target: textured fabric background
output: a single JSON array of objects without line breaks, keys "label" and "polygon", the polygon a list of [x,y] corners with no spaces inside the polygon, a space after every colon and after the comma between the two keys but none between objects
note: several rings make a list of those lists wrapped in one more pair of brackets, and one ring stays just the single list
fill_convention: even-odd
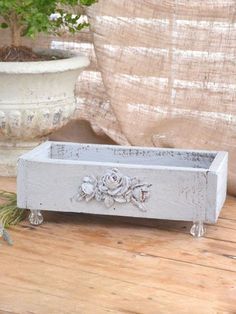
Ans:
[{"label": "textured fabric background", "polygon": [[230,154],[229,177],[229,187],[231,192],[236,194],[236,170],[234,165],[236,161],[236,23],[236,2],[231,0],[159,0],[138,0],[134,1],[116,0],[99,0],[99,3],[89,10],[93,34],[93,39],[97,61],[106,92],[113,111],[118,121],[121,132],[129,144],[136,145],[221,150],[227,150]]},{"label": "textured fabric background", "polygon": [[[76,37],[52,38],[41,37],[32,46],[55,46],[84,52],[90,56],[91,64],[79,77],[76,89],[78,103],[74,118],[88,120],[97,134],[105,134],[119,144],[221,150],[229,151],[229,192],[236,195],[236,117],[236,0],[135,0],[131,1],[119,0],[99,0],[99,3],[87,10],[91,20],[91,31],[80,32]],[[80,142],[80,134],[76,140],[76,124],[71,125],[58,135]],[[0,42],[6,42],[0,31]]]}]

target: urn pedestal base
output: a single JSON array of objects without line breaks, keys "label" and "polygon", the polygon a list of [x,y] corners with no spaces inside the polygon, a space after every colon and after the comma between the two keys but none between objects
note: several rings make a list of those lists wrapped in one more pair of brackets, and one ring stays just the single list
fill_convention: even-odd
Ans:
[{"label": "urn pedestal base", "polygon": [[7,177],[16,176],[17,174],[17,161],[20,156],[31,150],[41,143],[40,141],[31,141],[27,142],[21,141],[18,141],[14,142],[0,142],[0,172],[1,176],[9,176]]}]

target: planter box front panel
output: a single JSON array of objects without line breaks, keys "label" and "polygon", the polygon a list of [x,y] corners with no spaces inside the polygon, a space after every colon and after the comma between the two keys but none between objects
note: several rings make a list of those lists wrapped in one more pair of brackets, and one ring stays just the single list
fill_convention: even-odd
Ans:
[{"label": "planter box front panel", "polygon": [[[30,153],[25,155],[19,160],[18,185],[18,207],[41,210],[50,210],[70,212],[79,212],[99,214],[153,218],[193,221],[197,218],[210,222],[215,222],[218,215],[216,204],[216,192],[220,185],[215,182],[210,189],[208,185],[210,168],[216,157],[217,152],[197,152],[159,149],[153,148],[130,148],[117,146],[103,145],[71,144],[48,142]],[[101,177],[109,170],[118,168],[119,173],[130,178],[138,178],[141,183],[146,183],[149,188],[149,197],[145,202],[145,212],[132,203],[121,203],[115,202],[108,209],[102,201],[98,201],[93,198],[87,202],[83,199],[78,201],[76,197],[84,179],[90,176]],[[225,186],[224,179],[221,184],[222,200],[225,193]],[[217,173],[213,172],[211,176],[217,178]]]}]

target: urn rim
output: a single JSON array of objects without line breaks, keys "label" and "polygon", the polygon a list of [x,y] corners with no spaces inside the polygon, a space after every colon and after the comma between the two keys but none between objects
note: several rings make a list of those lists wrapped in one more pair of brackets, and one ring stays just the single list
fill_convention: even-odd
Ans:
[{"label": "urn rim", "polygon": [[89,65],[89,61],[88,57],[82,54],[65,50],[57,49],[34,49],[35,52],[49,55],[53,55],[62,59],[42,61],[18,62],[0,62],[0,74],[33,74],[54,73],[67,71],[71,71],[83,68]]}]

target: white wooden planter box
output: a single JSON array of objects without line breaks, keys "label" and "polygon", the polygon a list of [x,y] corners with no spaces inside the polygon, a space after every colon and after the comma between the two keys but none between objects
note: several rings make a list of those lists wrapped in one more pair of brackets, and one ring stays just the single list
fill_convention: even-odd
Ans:
[{"label": "white wooden planter box", "polygon": [[45,142],[30,152],[20,157],[18,163],[17,192],[17,205],[21,208],[31,209],[30,220],[31,224],[40,224],[43,219],[40,210],[44,210],[124,216],[190,221],[194,222],[191,233],[200,237],[204,232],[203,222],[215,223],[225,200],[227,181],[227,162],[228,156],[227,152],[181,150],[171,149],[133,147],[56,142]]}]

